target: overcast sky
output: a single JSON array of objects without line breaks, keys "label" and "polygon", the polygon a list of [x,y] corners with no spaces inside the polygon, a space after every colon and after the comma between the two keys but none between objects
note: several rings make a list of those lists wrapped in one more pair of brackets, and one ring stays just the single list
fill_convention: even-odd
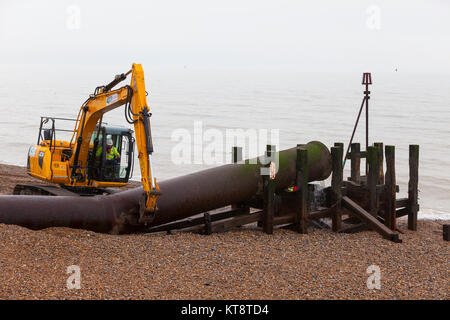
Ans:
[{"label": "overcast sky", "polygon": [[415,1],[326,1],[200,0],[178,1],[173,0],[149,1],[94,1],[90,0],[52,1],[0,0],[0,64],[128,64],[132,61],[164,66],[217,67],[258,69],[262,68],[301,71],[359,71],[367,68],[373,71],[390,71],[396,68],[400,71],[421,72],[450,72],[450,1],[441,0]]}]

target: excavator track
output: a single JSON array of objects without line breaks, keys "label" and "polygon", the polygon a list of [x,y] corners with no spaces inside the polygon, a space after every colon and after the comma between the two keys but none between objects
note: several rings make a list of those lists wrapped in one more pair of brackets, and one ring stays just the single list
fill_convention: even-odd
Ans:
[{"label": "excavator track", "polygon": [[91,196],[105,194],[113,194],[119,191],[111,188],[97,189],[93,192],[89,193],[74,189],[73,191],[59,186],[53,185],[29,184],[17,184],[14,189],[13,192],[14,195],[32,195],[55,196],[76,196],[74,197],[83,196]]},{"label": "excavator track", "polygon": [[76,193],[62,188],[58,186],[47,185],[43,185],[35,184],[37,185],[27,184],[17,184],[14,189],[13,192],[14,195],[36,195],[59,196],[80,196]]}]

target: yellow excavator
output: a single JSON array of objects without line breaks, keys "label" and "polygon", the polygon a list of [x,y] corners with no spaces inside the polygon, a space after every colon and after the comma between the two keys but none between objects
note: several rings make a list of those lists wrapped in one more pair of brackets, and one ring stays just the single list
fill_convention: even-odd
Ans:
[{"label": "yellow excavator", "polygon": [[[150,118],[151,114],[147,103],[143,69],[141,65],[134,63],[130,71],[115,76],[114,80],[106,85],[97,87],[94,92],[82,105],[76,119],[49,117],[41,117],[37,144],[30,147],[28,152],[27,169],[31,176],[55,185],[36,185],[20,184],[15,187],[14,194],[65,195],[83,196],[113,193],[115,189],[110,188],[127,186],[133,168],[134,143],[136,143],[141,173],[141,179],[144,191],[140,203],[140,222],[150,222],[157,207],[156,201],[160,194],[158,185],[154,176],[151,158],[153,150],[153,146],[150,125]],[[104,114],[125,104],[125,117],[127,122],[134,125],[135,140],[132,135],[132,129],[108,126],[103,123]],[[56,136],[60,131],[73,131],[60,129],[55,126],[55,121],[74,121],[75,125],[70,142],[58,140]],[[130,85],[126,85],[118,89],[113,89],[117,84],[126,79],[131,73],[131,80]]]}]

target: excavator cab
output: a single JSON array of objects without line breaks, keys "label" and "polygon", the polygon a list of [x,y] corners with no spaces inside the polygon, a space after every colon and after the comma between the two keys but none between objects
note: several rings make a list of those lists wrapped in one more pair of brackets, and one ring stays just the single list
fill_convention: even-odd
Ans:
[{"label": "excavator cab", "polygon": [[[134,143],[132,135],[133,131],[127,128],[106,126],[102,126],[100,130],[96,129],[91,136],[88,160],[89,166],[89,178],[97,181],[114,182],[120,182],[127,183],[132,174]],[[108,142],[112,142],[112,146],[108,146]]]}]

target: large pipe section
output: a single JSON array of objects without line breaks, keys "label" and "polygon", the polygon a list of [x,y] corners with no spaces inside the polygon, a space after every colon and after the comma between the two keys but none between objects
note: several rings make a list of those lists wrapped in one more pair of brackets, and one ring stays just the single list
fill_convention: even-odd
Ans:
[{"label": "large pipe section", "polygon": [[[126,232],[141,228],[137,224],[139,200],[142,194],[142,188],[133,189],[106,196],[80,197],[60,196],[28,196],[6,195],[0,196],[0,223],[20,225],[32,229],[40,229],[48,227],[66,227],[87,229],[99,232]],[[261,162],[254,159],[241,164],[231,164],[205,170],[160,182],[159,186],[162,194],[158,199],[157,205],[158,209],[152,222],[145,227],[158,225],[188,217],[203,212],[233,204],[246,202],[259,194],[262,189]],[[304,146],[308,153],[308,181],[315,181],[327,179],[331,172],[331,156],[327,147],[319,141],[313,141]],[[275,180],[275,190],[281,190],[294,184],[296,177],[296,148],[292,148],[279,152],[278,170]]]}]

